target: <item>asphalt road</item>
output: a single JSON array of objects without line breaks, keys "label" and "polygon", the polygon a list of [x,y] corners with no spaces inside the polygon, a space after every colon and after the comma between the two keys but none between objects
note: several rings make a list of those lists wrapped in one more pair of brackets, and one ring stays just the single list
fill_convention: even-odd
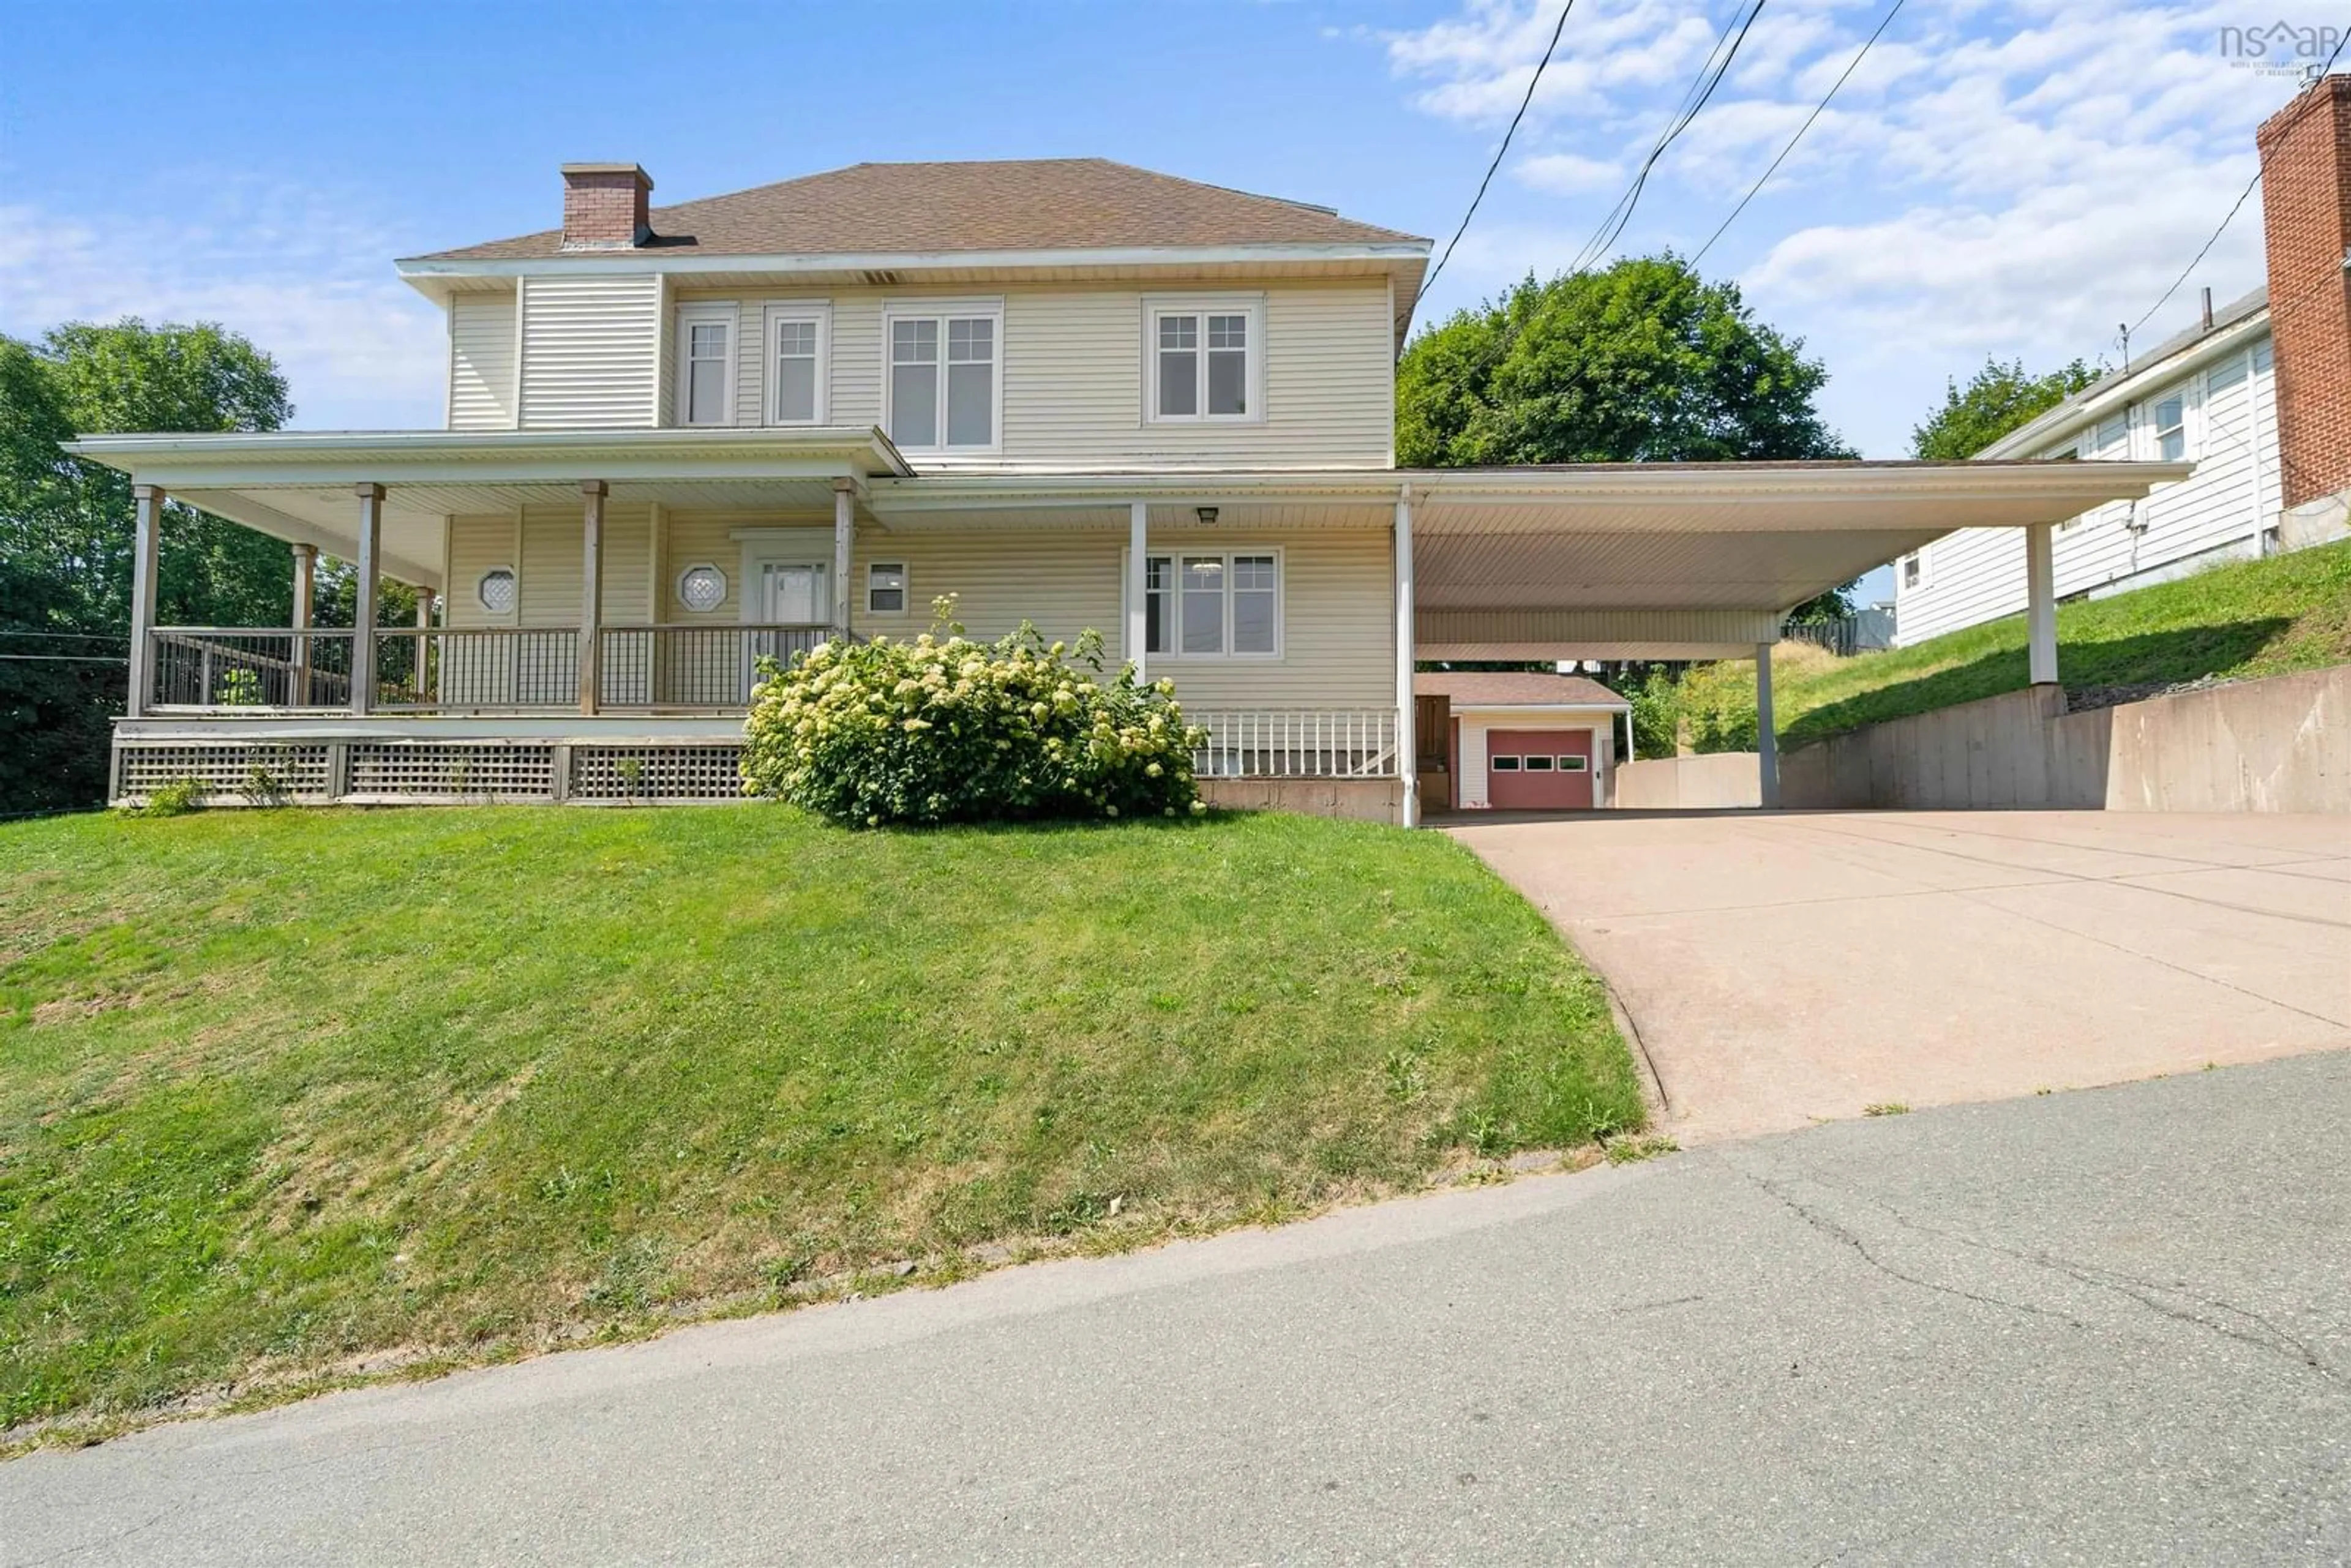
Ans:
[{"label": "asphalt road", "polygon": [[0,1560],[8,1563],[1592,1562],[2334,1563],[2351,1555],[2351,1059],[2335,1052],[2074,1093],[1824,1125],[1625,1167],[1449,1194],[1125,1258],[1011,1270],[959,1287],[678,1333],[664,1340],[155,1431],[99,1448],[0,1464]]}]

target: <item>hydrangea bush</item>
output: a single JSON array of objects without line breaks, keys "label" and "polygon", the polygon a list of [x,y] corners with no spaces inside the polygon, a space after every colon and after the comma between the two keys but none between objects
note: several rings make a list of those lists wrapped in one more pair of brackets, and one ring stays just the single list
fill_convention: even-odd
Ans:
[{"label": "hydrangea bush", "polygon": [[1100,634],[1088,631],[1073,648],[1044,638],[1025,622],[1019,631],[992,643],[975,643],[952,625],[911,641],[828,642],[785,668],[765,660],[752,696],[742,760],[746,793],[781,799],[851,826],[1054,818],[1122,818],[1181,815],[1200,811],[1191,758],[1206,733],[1185,724],[1170,683],[1140,683],[1130,665],[1105,681]]}]

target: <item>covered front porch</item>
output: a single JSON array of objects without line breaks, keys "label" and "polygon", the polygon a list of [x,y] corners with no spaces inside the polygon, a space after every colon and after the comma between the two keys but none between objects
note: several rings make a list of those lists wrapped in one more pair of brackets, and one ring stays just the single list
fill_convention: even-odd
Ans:
[{"label": "covered front porch", "polygon": [[[1774,800],[1768,660],[1787,608],[1959,527],[2015,526],[2028,531],[2035,682],[2056,680],[2048,534],[2059,519],[2188,474],[2187,465],[2084,463],[1630,465],[1485,470],[915,475],[877,430],[99,436],[76,450],[132,474],[139,507],[131,693],[115,740],[114,797],[131,802],[181,779],[228,798],[382,802],[461,800],[648,802],[736,799],[740,723],[762,658],[788,659],[826,639],[920,632],[932,594],[956,592],[977,637],[1033,621],[1054,637],[1100,631],[1108,664],[1175,678],[1187,716],[1209,732],[1194,762],[1215,800],[1416,821],[1418,775],[1444,739],[1416,733],[1413,676],[1417,661],[1756,659],[1763,724],[1762,800]],[[162,507],[172,496],[287,541],[296,609],[288,627],[172,627],[152,623]],[[354,563],[357,626],[308,623],[319,551]],[[415,626],[375,625],[380,579],[413,583],[421,605]],[[1192,647],[1194,610],[1205,632],[1221,653]]]}]

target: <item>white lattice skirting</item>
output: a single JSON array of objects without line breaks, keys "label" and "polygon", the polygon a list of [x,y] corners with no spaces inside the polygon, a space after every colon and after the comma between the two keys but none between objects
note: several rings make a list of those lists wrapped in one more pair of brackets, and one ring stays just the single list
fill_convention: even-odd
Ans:
[{"label": "white lattice skirting", "polygon": [[141,804],[160,787],[193,779],[212,805],[303,803],[404,804],[557,803],[596,804],[678,804],[742,800],[738,744],[730,742],[589,745],[528,741],[350,741],[290,743],[255,741],[200,744],[119,742],[115,747],[113,793],[117,804]]}]

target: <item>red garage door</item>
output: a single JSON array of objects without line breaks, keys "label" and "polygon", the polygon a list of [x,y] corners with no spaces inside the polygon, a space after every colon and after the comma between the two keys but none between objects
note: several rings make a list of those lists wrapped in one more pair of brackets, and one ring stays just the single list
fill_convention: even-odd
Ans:
[{"label": "red garage door", "polygon": [[1489,802],[1495,809],[1590,810],[1594,806],[1592,750],[1593,736],[1589,729],[1545,731],[1490,730],[1488,734]]}]

